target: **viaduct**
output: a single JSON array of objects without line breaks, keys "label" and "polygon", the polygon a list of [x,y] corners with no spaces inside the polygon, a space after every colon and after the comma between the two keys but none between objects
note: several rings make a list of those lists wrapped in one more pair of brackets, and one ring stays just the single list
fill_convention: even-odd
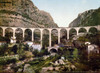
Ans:
[{"label": "viaduct", "polygon": [[12,29],[13,31],[12,30],[13,34],[13,37],[15,37],[15,33],[17,29],[21,29],[23,33],[23,38],[25,38],[25,30],[27,29],[31,30],[32,34],[32,36],[31,40],[34,41],[34,32],[36,29],[40,30],[40,33],[41,37],[40,35],[41,44],[42,46],[43,33],[43,32],[45,29],[49,31],[49,47],[51,47],[51,36],[52,30],[55,30],[53,29],[57,30],[58,34],[58,43],[60,43],[60,32],[63,28],[64,29],[67,31],[67,36],[66,34],[68,40],[70,36],[69,35],[71,29],[75,29],[77,33],[78,36],[80,29],[82,29],[82,28],[86,30],[86,32],[90,32],[88,31],[92,28],[98,29],[96,30],[100,31],[100,25],[97,26],[93,26],[83,27],[65,27],[51,28],[30,28],[16,27],[9,27],[0,26],[0,29],[2,29],[3,33],[2,33],[4,37],[5,35],[5,30],[8,28]]}]

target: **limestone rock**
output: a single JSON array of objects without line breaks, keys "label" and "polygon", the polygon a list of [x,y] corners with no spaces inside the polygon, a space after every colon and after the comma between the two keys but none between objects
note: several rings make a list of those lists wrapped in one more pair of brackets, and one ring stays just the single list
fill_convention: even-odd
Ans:
[{"label": "limestone rock", "polygon": [[88,10],[84,12],[79,14],[78,17],[69,24],[69,27],[73,27],[86,26],[93,26],[100,25],[100,8],[96,9],[94,9]]},{"label": "limestone rock", "polygon": [[22,70],[24,70],[19,68],[17,72],[20,73],[18,72],[22,72]]},{"label": "limestone rock", "polygon": [[0,26],[8,26],[23,27],[58,27],[56,23],[55,24],[50,14],[44,11],[39,10],[32,2],[31,0],[0,0]]}]

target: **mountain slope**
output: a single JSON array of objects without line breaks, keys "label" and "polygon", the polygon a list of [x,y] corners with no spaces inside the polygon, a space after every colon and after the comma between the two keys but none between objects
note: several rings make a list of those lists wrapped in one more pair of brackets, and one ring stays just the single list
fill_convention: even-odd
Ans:
[{"label": "mountain slope", "polygon": [[73,27],[84,26],[91,26],[100,25],[100,8],[98,8],[98,9],[86,11],[78,15],[78,17],[73,21],[69,24],[69,27]]},{"label": "mountain slope", "polygon": [[55,24],[50,14],[44,11],[39,10],[32,2],[31,0],[0,0],[0,26],[11,26],[26,27],[58,27],[56,23]]}]

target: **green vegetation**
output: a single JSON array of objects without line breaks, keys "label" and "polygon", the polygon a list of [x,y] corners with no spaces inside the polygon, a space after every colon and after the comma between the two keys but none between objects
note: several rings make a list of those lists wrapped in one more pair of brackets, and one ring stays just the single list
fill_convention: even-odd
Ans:
[{"label": "green vegetation", "polygon": [[78,48],[79,52],[78,59],[74,61],[77,61],[73,63],[75,64],[74,65],[78,68],[78,71],[89,71],[87,70],[98,71],[100,68],[100,54],[98,53],[92,53],[88,54],[86,47],[87,48],[85,45],[85,42],[92,42],[90,43],[95,44],[99,46],[100,48],[100,42],[99,44],[100,40],[100,37],[99,39],[100,35],[100,32],[95,33],[97,34],[94,34],[90,33],[92,34],[89,33],[86,35],[79,37],[79,38],[76,43],[75,41],[73,42],[78,44],[73,45]]},{"label": "green vegetation", "polygon": [[47,27],[49,25],[47,24],[43,24]]},{"label": "green vegetation", "polygon": [[53,34],[51,35],[52,41],[52,46],[53,46],[58,43],[58,39],[57,41],[58,37],[59,36],[54,36]]},{"label": "green vegetation", "polygon": [[43,47],[48,47],[49,45],[49,35],[42,35],[44,36],[43,39]]},{"label": "green vegetation", "polygon": [[32,52],[35,56],[36,57],[41,57],[45,55],[49,55],[50,54],[47,49],[42,49],[41,51],[35,50]]},{"label": "green vegetation", "polygon": [[4,56],[6,57],[0,57],[0,65],[4,65],[12,63],[15,63],[16,62],[18,57],[15,56],[15,57],[10,56],[12,57],[9,56],[9,57]]},{"label": "green vegetation", "polygon": [[16,15],[21,15],[19,13],[12,11],[4,10],[0,10],[0,13],[4,13]]},{"label": "green vegetation", "polygon": [[47,59],[46,60],[40,59],[36,59],[38,60],[34,60],[31,62],[28,63],[31,64],[32,68],[34,69],[36,73],[40,71],[43,67],[47,67],[50,66],[50,62],[52,62],[52,58],[51,60]]},{"label": "green vegetation", "polygon": [[74,58],[78,58],[78,49],[76,48],[74,48],[73,55]]},{"label": "green vegetation", "polygon": [[70,35],[69,33],[70,39],[74,38],[72,37],[77,34],[77,31],[76,30],[72,28],[70,31]]},{"label": "green vegetation", "polygon": [[8,50],[8,44],[4,44],[0,46],[0,56],[2,56],[6,55],[6,51]]},{"label": "green vegetation", "polygon": [[21,14],[17,12],[13,11],[4,10],[0,10],[0,13],[4,13],[16,15],[17,17],[17,15],[21,15],[23,17],[27,19],[29,19],[33,21],[29,16],[28,14]]},{"label": "green vegetation", "polygon": [[99,39],[100,35],[100,32],[96,32],[95,34],[91,33],[93,34],[88,34],[84,37],[86,38],[93,44],[95,44],[99,46],[100,48],[100,37]]},{"label": "green vegetation", "polygon": [[[70,46],[66,47],[62,47],[58,48],[58,49],[55,53],[57,54],[55,55],[51,55],[53,54],[52,52],[48,52],[48,49],[44,46],[41,51],[35,50],[33,51],[29,50],[33,48],[31,48],[27,45],[22,43],[13,44],[9,44],[9,43],[1,45],[0,48],[0,69],[2,72],[3,68],[4,67],[8,65],[13,64],[17,67],[11,68],[15,71],[13,72],[17,72],[20,69],[24,70],[25,64],[29,64],[29,67],[27,67],[27,71],[25,72],[31,71],[33,73],[39,73],[44,69],[42,68],[52,67],[54,68],[59,67],[59,70],[57,71],[54,69],[50,71],[47,72],[55,72],[60,73],[64,72],[64,73],[68,71],[90,71],[88,70],[94,71],[98,71],[100,68],[100,54],[96,53],[92,53],[88,54],[87,51],[87,45],[85,45],[85,42],[92,42],[90,43],[95,44],[99,46],[100,46],[99,43],[100,45],[100,32],[96,32],[95,34],[89,33],[88,33],[85,35],[80,37],[76,40],[75,41],[71,41],[67,44],[72,44],[75,46],[69,47]],[[56,65],[56,62],[61,63],[57,61],[60,61],[58,60],[64,61],[65,64],[60,64]],[[13,55],[18,55],[18,59],[17,59],[13,57],[4,57],[7,56],[11,56]],[[54,39],[54,43],[56,43],[56,41],[57,37],[56,37],[52,35],[52,37],[55,37]],[[45,34],[46,41],[47,39],[48,37],[48,35],[46,35]],[[47,44],[47,41],[42,44]],[[72,69],[71,66],[75,68],[76,69]],[[10,33],[8,36],[9,36],[12,34]],[[40,36],[37,33],[38,37]],[[23,71],[20,72],[23,73]],[[17,64],[18,66],[15,65]],[[2,37],[1,38],[2,40]]]},{"label": "green vegetation", "polygon": [[[85,17],[82,21],[81,19],[81,24],[76,25],[79,26],[93,26],[100,25],[100,8],[97,9],[93,11],[92,12],[93,12],[92,15],[91,12],[92,11],[88,11],[87,15],[86,13],[84,17]],[[90,14],[89,16],[90,13],[91,15]]]},{"label": "green vegetation", "polygon": [[[25,36],[24,40],[27,41],[31,41],[32,33],[32,31],[28,29],[25,31]],[[30,38],[29,39],[29,37],[30,37]]]}]

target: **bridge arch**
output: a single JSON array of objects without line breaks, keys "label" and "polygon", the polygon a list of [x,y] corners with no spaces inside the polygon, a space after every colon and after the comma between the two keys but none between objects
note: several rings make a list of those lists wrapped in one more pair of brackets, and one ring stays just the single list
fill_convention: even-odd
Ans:
[{"label": "bridge arch", "polygon": [[25,36],[24,40],[27,41],[32,41],[32,30],[27,28],[26,30],[25,28],[25,30],[24,34],[25,32],[24,36]]},{"label": "bridge arch", "polygon": [[54,52],[52,51],[57,52],[58,52],[58,48],[54,47],[48,47],[48,52]]},{"label": "bridge arch", "polygon": [[13,35],[13,28],[8,27],[8,28],[5,29],[5,36],[11,38]]},{"label": "bridge arch", "polygon": [[79,33],[86,33],[88,31],[84,28],[80,28],[78,32]]},{"label": "bridge arch", "polygon": [[60,31],[60,43],[65,44],[66,44],[66,41],[64,40],[67,40],[67,30],[64,28],[63,27]]},{"label": "bridge arch", "polygon": [[38,44],[40,44],[41,40],[42,42],[41,37],[41,30],[39,29],[34,29],[34,34],[33,32],[34,36],[34,42]]},{"label": "bridge arch", "polygon": [[[47,29],[43,29],[43,42],[42,40],[43,44],[42,43],[43,47],[48,47],[49,45],[49,40],[50,42],[49,37],[49,30]],[[46,41],[45,42],[45,40],[46,40]]]},{"label": "bridge arch", "polygon": [[57,53],[59,51],[57,49],[53,48],[48,51],[51,53]]},{"label": "bridge arch", "polygon": [[90,27],[89,32],[95,34],[99,31],[98,30],[96,27]]},{"label": "bridge arch", "polygon": [[16,28],[15,32],[15,36],[18,43],[23,41],[23,30],[20,28]]},{"label": "bridge arch", "polygon": [[5,35],[7,43],[11,43],[10,42],[11,37],[13,37],[13,28],[8,27],[8,28],[5,29]]},{"label": "bridge arch", "polygon": [[70,35],[69,39],[70,39],[75,35],[77,35],[77,30],[75,28],[71,28],[69,31],[69,37]]},{"label": "bridge arch", "polygon": [[52,29],[51,32],[51,41],[53,43],[51,43],[53,47],[55,44],[58,44],[58,30],[56,29]]}]

